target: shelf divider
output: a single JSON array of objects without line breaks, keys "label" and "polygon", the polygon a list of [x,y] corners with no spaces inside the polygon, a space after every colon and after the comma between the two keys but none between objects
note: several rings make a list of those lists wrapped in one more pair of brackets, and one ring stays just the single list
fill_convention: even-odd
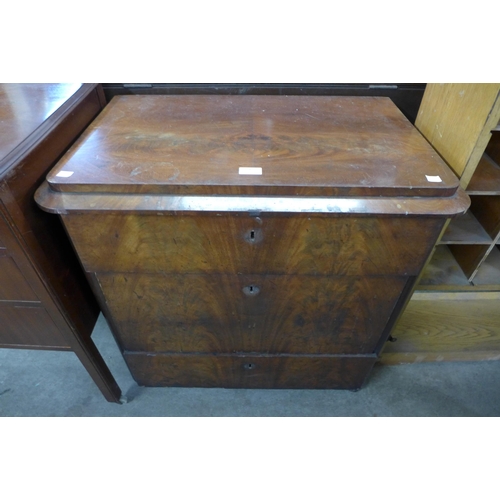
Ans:
[{"label": "shelf divider", "polygon": [[425,268],[419,282],[419,288],[430,286],[451,286],[471,286],[467,278],[455,259],[448,246],[444,245],[437,246],[431,259]]},{"label": "shelf divider", "polygon": [[455,259],[469,281],[471,281],[476,273],[478,268],[486,257],[490,248],[488,245],[451,245],[449,248]]},{"label": "shelf divider", "polygon": [[500,167],[491,157],[486,154],[483,154],[473,175],[466,189],[468,195],[500,195]]},{"label": "shelf divider", "polygon": [[484,261],[479,268],[473,280],[473,285],[492,285],[500,283],[500,251],[498,247],[494,246]]},{"label": "shelf divider", "polygon": [[465,213],[465,214],[453,219],[448,226],[439,243],[440,245],[455,244],[491,244],[493,240],[481,225],[470,210]]}]

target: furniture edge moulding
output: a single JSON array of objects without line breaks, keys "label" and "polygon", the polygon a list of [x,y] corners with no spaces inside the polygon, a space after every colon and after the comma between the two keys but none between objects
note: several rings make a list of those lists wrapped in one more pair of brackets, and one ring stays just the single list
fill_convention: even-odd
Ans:
[{"label": "furniture edge moulding", "polygon": [[209,196],[135,195],[127,195],[125,199],[121,195],[103,193],[97,194],[73,193],[54,191],[48,183],[44,182],[35,193],[35,200],[42,209],[50,213],[64,215],[72,213],[159,213],[175,215],[181,212],[211,214],[215,212],[240,213],[244,214],[262,212],[273,214],[299,213],[304,216],[334,214],[360,216],[358,215],[425,216],[454,217],[465,213],[470,205],[470,198],[461,188],[452,196],[435,199],[429,198],[354,198],[350,199],[342,198],[276,197],[228,196],[214,198]]}]

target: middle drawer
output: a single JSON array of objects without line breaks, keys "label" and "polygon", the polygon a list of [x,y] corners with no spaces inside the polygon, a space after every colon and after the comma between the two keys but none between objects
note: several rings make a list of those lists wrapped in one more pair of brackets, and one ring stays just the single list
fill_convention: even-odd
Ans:
[{"label": "middle drawer", "polygon": [[205,275],[199,274],[177,275],[105,273],[96,275],[113,321],[118,329],[122,348],[127,351],[192,353],[199,352],[212,353],[257,352],[261,353],[356,354],[373,352],[407,280],[403,277],[340,276],[321,277],[298,275]]}]

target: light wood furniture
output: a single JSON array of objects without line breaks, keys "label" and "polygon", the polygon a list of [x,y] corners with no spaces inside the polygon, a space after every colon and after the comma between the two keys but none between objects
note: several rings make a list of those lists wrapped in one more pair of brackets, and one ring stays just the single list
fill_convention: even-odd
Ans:
[{"label": "light wood furniture", "polygon": [[41,207],[60,216],[136,381],[141,385],[268,388],[361,388],[413,289],[416,280],[448,218],[464,212],[470,203],[451,171],[388,98],[293,96],[125,96],[114,98],[48,176],[35,198]]},{"label": "light wood furniture", "polygon": [[498,302],[500,292],[500,84],[428,84],[415,125],[460,178],[460,183],[472,200],[468,213],[451,221],[436,247],[433,257],[423,272],[416,292],[394,333],[399,341],[386,347],[381,359],[387,363],[445,360],[487,360],[500,358],[500,322],[498,318]]},{"label": "light wood furniture", "polygon": [[39,209],[33,198],[34,192],[60,157],[101,110],[105,104],[101,86],[94,84],[0,84],[0,347],[74,351],[108,401],[116,402],[120,400],[121,392],[112,375],[91,339],[91,334],[100,310],[59,221]]}]

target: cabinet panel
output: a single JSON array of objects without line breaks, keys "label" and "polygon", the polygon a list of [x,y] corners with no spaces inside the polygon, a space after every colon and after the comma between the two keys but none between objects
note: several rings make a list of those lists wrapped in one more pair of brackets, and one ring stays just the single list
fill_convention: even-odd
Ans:
[{"label": "cabinet panel", "polygon": [[124,349],[134,351],[200,352],[329,353],[372,353],[407,281],[405,277],[325,277],[256,275],[160,275],[102,274],[97,276],[114,321],[121,333],[121,341]]},{"label": "cabinet panel", "polygon": [[9,301],[38,301],[38,298],[28,283],[22,275],[19,269],[12,258],[6,255],[2,257],[0,254],[0,301],[6,300]]},{"label": "cabinet panel", "polygon": [[293,217],[211,216],[97,215],[63,215],[64,223],[86,270],[92,272],[211,273],[343,275],[417,275],[430,250],[429,246],[438,236],[444,222],[440,218],[366,217],[315,217],[299,216]]},{"label": "cabinet panel", "polygon": [[0,323],[2,326],[0,329],[0,344],[2,347],[17,346],[36,348],[47,348],[51,347],[60,348],[69,348],[68,343],[58,329],[44,308],[40,307],[23,307],[4,304],[0,304]]}]

